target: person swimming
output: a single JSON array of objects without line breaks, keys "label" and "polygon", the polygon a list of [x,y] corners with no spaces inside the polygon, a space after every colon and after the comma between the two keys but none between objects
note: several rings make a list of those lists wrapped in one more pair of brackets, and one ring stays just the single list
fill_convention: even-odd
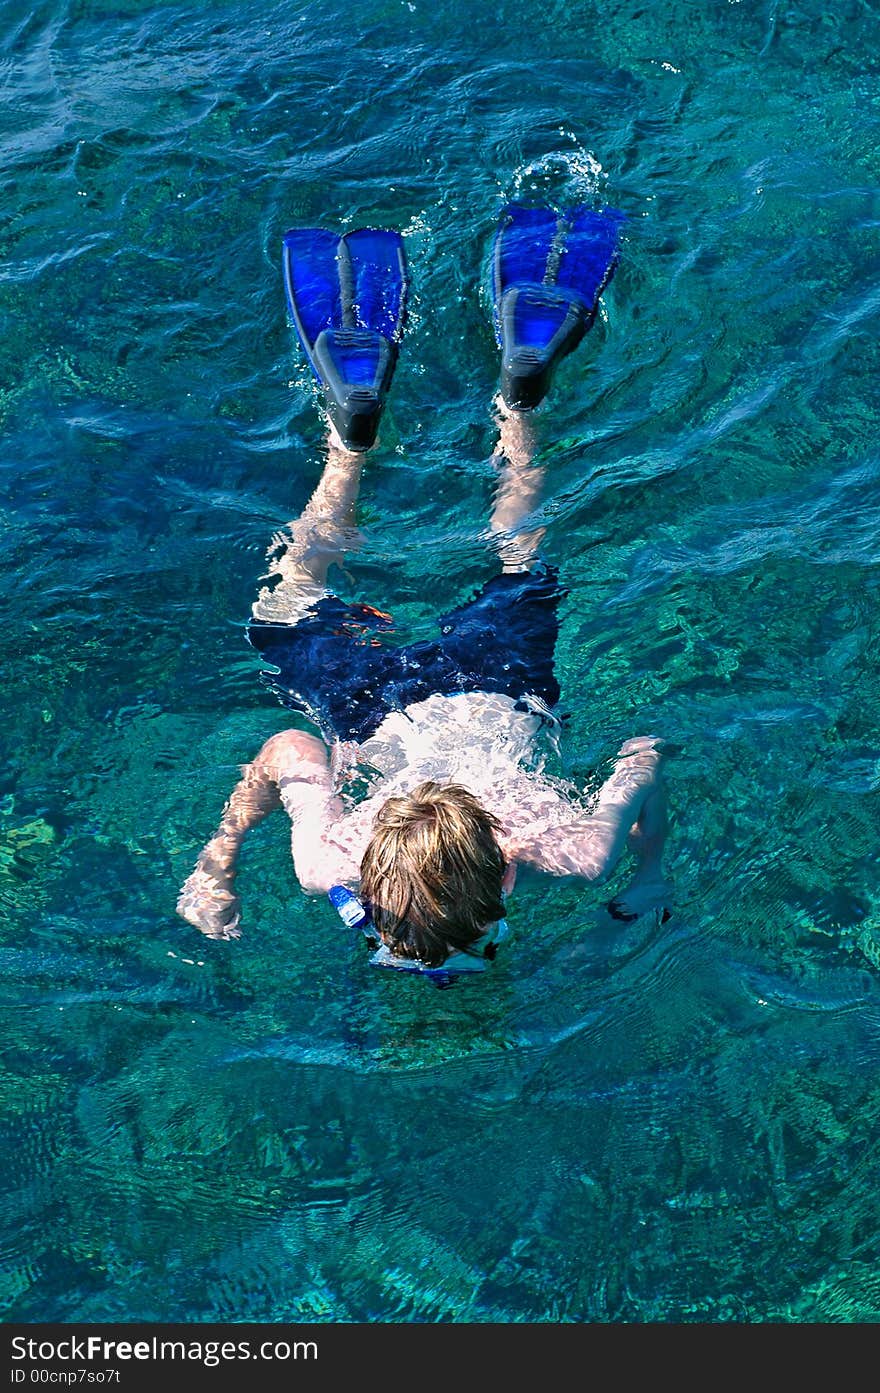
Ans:
[{"label": "person swimming", "polygon": [[[532,410],[507,403],[503,391],[496,400],[498,482],[489,526],[501,568],[470,601],[439,617],[437,635],[408,644],[392,642],[393,616],[370,605],[349,603],[328,590],[328,570],[357,544],[356,510],[368,429],[354,442],[344,440],[329,409],[325,469],[302,514],[272,541],[269,572],[252,608],[246,636],[264,661],[262,680],[284,705],[309,718],[317,733],[292,728],[272,736],[247,766],[227,802],[217,832],[204,846],[178,897],[177,913],[211,939],[239,937],[242,908],[234,884],[238,853],[245,834],[272,810],[283,808],[290,819],[293,865],[301,888],[312,895],[347,888],[365,906],[378,964],[436,971],[490,960],[505,931],[505,902],[521,865],[602,885],[629,847],[637,861],[631,884],[610,905],[611,914],[627,920],[649,911],[667,916],[671,888],[661,869],[667,822],[663,767],[667,746],[656,736],[637,737],[621,745],[614,768],[587,808],[579,791],[543,774],[536,753],[543,733],[558,731],[559,685],[553,669],[559,604],[565,594],[556,569],[539,556],[545,529],[526,526],[539,501],[545,470],[536,464]],[[367,793],[357,801],[343,795],[352,770],[367,771]]]}]

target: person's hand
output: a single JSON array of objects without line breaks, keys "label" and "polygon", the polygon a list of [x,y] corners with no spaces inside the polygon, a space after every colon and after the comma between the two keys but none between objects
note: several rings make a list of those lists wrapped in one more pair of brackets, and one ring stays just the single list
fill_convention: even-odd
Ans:
[{"label": "person's hand", "polygon": [[673,882],[658,872],[652,871],[641,875],[637,873],[627,887],[607,904],[607,908],[612,918],[624,922],[631,922],[644,917],[652,918],[657,925],[664,925],[672,917]]},{"label": "person's hand", "polygon": [[209,871],[200,862],[183,885],[176,906],[177,913],[206,936],[219,941],[240,938],[241,905],[239,899],[232,889],[232,876],[228,873]]}]

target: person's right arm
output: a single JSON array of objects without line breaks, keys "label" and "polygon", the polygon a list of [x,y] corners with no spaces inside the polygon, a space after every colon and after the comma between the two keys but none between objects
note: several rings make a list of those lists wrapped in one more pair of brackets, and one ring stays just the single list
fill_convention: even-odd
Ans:
[{"label": "person's right arm", "polygon": [[327,749],[321,740],[302,731],[281,731],[266,742],[252,762],[242,767],[242,776],[228,799],[217,831],[200,852],[196,865],[181,890],[177,905],[178,914],[210,938],[227,939],[240,937],[241,905],[233,886],[238,854],[245,835],[269,813],[282,806],[282,794],[291,818],[302,821],[303,857],[295,859],[297,874],[308,890],[312,842],[317,839],[327,820],[338,814],[332,788]]}]

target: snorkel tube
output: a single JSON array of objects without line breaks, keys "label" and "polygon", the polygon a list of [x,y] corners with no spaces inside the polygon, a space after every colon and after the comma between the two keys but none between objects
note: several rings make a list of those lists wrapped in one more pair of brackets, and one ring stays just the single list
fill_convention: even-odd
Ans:
[{"label": "snorkel tube", "polygon": [[436,967],[429,966],[415,959],[403,958],[393,954],[381,941],[375,929],[368,907],[347,887],[337,884],[328,890],[328,899],[347,928],[360,930],[374,951],[370,958],[371,965],[404,972],[417,973],[440,988],[452,987],[459,976],[486,970],[495,955],[497,945],[507,937],[509,931],[505,919],[495,924],[493,936],[485,944],[482,955],[473,955],[462,952],[453,953],[444,965]]}]

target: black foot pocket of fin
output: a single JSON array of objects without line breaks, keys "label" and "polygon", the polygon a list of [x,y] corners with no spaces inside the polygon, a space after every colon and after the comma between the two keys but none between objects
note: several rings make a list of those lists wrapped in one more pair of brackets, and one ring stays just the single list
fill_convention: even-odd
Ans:
[{"label": "black foot pocket of fin", "polygon": [[342,441],[351,450],[367,450],[374,444],[382,411],[393,374],[398,352],[396,345],[380,334],[366,329],[323,330],[314,344],[313,357],[326,393],[328,413]]},{"label": "black foot pocket of fin", "polygon": [[404,329],[408,280],[405,254],[401,234],[383,229],[361,229],[339,237],[324,229],[290,229],[284,236],[284,277],[289,309],[298,335],[316,378],[322,387],[330,418],[345,447],[358,452],[373,446],[398,357],[398,344]]},{"label": "black foot pocket of fin", "polygon": [[542,285],[525,285],[509,287],[501,297],[499,311],[502,356],[501,367],[501,393],[507,406],[516,409],[530,409],[540,404],[549,389],[554,367],[579,344],[592,321],[579,298]]},{"label": "black foot pocket of fin", "polygon": [[503,212],[494,245],[493,284],[496,336],[501,352],[501,394],[508,408],[524,410],[537,406],[548,392],[556,364],[575,349],[594,322],[600,296],[613,275],[618,259],[618,231],[624,215],[613,209],[598,211],[582,206],[560,211],[511,205]]}]

